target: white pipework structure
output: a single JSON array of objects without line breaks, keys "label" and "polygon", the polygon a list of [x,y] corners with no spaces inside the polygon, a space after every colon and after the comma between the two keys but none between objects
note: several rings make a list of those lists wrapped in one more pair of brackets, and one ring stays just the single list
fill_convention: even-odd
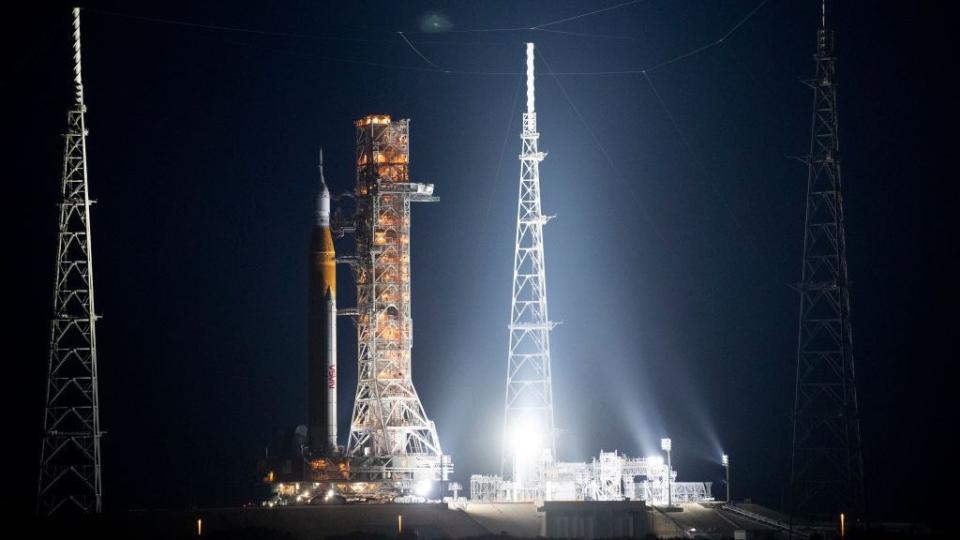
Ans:
[{"label": "white pipework structure", "polygon": [[472,475],[470,486],[470,499],[475,502],[542,501],[603,501],[640,500],[650,505],[664,507],[679,503],[712,501],[711,482],[675,482],[677,472],[668,466],[661,455],[642,457],[629,457],[616,452],[600,452],[598,457],[588,462],[560,462],[544,463],[540,475],[543,484],[533,489],[528,483],[518,487],[513,480],[507,480],[495,475]]}]

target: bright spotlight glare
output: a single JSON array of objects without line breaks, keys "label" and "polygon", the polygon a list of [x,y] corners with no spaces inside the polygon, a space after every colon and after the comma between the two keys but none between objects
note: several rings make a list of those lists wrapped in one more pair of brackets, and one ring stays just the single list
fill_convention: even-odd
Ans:
[{"label": "bright spotlight glare", "polygon": [[511,432],[510,443],[515,455],[523,457],[528,457],[536,454],[541,444],[539,431],[530,421],[516,424]]},{"label": "bright spotlight glare", "polygon": [[670,452],[672,448],[672,442],[670,438],[662,438],[661,441],[661,449],[664,451]]},{"label": "bright spotlight glare", "polygon": [[722,464],[724,467],[728,467],[729,465],[729,457],[727,454],[723,454],[722,457]]},{"label": "bright spotlight glare", "polygon": [[415,494],[422,497],[426,497],[431,491],[432,483],[428,480],[424,480],[419,482],[418,482],[415,488]]},{"label": "bright spotlight glare", "polygon": [[646,458],[647,462],[654,466],[662,466],[664,462],[662,456],[656,455],[652,456],[649,456]]}]

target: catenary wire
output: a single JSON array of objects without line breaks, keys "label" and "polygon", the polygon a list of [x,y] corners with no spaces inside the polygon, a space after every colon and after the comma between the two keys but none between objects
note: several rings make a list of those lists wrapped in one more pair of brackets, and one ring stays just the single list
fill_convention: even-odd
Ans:
[{"label": "catenary wire", "polygon": [[638,3],[645,0],[629,0],[629,1],[584,13],[548,22],[533,26],[531,29],[537,30],[547,26],[552,26],[558,24],[575,20],[597,14],[610,11]]},{"label": "catenary wire", "polygon": [[[507,146],[510,139],[512,129],[514,125],[515,112],[519,99],[520,91],[523,86],[524,79],[518,76],[518,80],[509,114],[505,136],[502,144],[497,166],[490,187],[486,208],[483,215],[483,220],[485,232],[489,222],[489,214],[492,208],[496,186],[500,177]],[[487,234],[483,234],[481,238],[487,238]]]},{"label": "catenary wire", "polygon": [[409,39],[405,36],[403,32],[397,32],[404,42],[422,59],[431,66],[442,71],[446,71],[441,68],[435,63],[429,59],[419,50],[415,47]]},{"label": "catenary wire", "polygon": [[637,40],[636,36],[620,35],[614,35],[594,33],[568,31],[552,29],[536,28],[535,31],[540,32],[555,34],[589,38],[598,38],[603,39],[633,41]]},{"label": "catenary wire", "polygon": [[[766,4],[768,0],[762,0],[727,31],[720,38],[652,66],[639,69],[592,71],[554,71],[551,76],[613,76],[639,74],[653,71],[697,55],[722,43],[728,39],[744,25]],[[214,30],[276,36],[382,43],[384,40],[375,40],[345,37],[331,34],[306,34],[269,31],[221,25],[212,25],[99,10],[91,10],[98,13],[159,23]],[[514,71],[470,70],[443,69],[430,60],[411,44],[402,32],[397,32],[411,49],[435,69],[419,69],[409,66],[366,61],[328,58],[332,61],[350,62],[387,68],[427,71],[452,75],[495,76],[510,76],[523,75],[523,72]],[[503,32],[536,30],[547,32],[543,27],[637,3],[642,0],[635,0],[565,19],[554,21],[531,27],[500,28],[488,29],[468,29],[448,32]],[[614,36],[549,30],[549,32],[561,35],[576,35],[584,37],[624,38],[635,39],[628,36]]]},{"label": "catenary wire", "polygon": [[334,34],[312,34],[262,30],[232,26],[208,24],[161,18],[118,12],[89,8],[83,8],[87,11],[111,16],[157,23],[218,31],[223,31],[280,37],[291,37],[352,42],[381,42],[385,40],[374,40],[362,38],[346,37]]},{"label": "catenary wire", "polygon": [[[695,150],[673,114],[647,72],[642,74],[681,141],[689,153],[696,167],[704,179],[704,181],[719,200],[721,204],[730,216],[733,223],[741,236],[747,239],[751,246],[756,252],[758,257],[766,264],[770,266],[768,262],[763,255],[763,250],[751,233],[743,225],[732,208],[722,190],[717,188],[710,178],[712,178],[699,155]],[[777,275],[773,272],[767,275]]]},{"label": "catenary wire", "polygon": [[667,241],[652,218],[648,210],[629,182],[627,182],[607,151],[580,111],[559,79],[553,72],[549,63],[541,51],[537,52],[547,69],[547,71],[555,81],[565,99],[577,117],[600,151],[614,175],[620,182],[634,200],[646,220],[651,226],[653,231],[660,240],[666,243]]},{"label": "catenary wire", "polygon": [[[553,74],[549,63],[541,51],[537,52],[547,69],[548,74],[552,76],[564,97],[604,157],[614,175],[626,188],[645,219],[649,224],[653,233],[660,241],[668,252],[675,252],[675,243],[671,243],[661,231],[640,198],[618,168],[613,160],[572,99],[558,77]],[[683,272],[687,274],[691,281],[695,281],[693,274],[689,266],[682,264]],[[711,286],[707,292],[712,297],[716,297],[718,293],[717,288]]]}]

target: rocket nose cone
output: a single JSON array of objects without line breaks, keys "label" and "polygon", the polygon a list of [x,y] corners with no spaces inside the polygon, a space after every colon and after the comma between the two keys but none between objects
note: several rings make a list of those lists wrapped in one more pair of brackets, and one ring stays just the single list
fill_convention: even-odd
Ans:
[{"label": "rocket nose cone", "polygon": [[323,167],[323,150],[321,146],[319,154],[319,171],[320,175],[321,189],[317,198],[315,211],[316,213],[317,226],[329,227],[330,221],[330,194],[325,181]]},{"label": "rocket nose cone", "polygon": [[330,193],[325,183],[321,184],[321,189],[317,203],[317,225],[324,226],[329,226],[330,212]]}]

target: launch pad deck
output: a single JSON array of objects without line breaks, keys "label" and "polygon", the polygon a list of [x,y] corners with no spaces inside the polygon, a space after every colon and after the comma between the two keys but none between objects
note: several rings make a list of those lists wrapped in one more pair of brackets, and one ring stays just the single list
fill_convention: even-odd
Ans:
[{"label": "launch pad deck", "polygon": [[[746,538],[787,538],[786,532],[726,510],[720,505],[689,503],[679,505],[678,511],[666,512],[635,501],[550,503],[540,506],[533,503],[464,503],[455,505],[435,503],[417,504],[354,504],[299,506],[137,511],[93,516],[85,523],[70,522],[70,530],[146,539],[184,538],[196,536],[201,526],[203,536],[229,537],[255,533],[260,536],[312,540],[352,535],[356,536],[396,538],[401,532],[423,538],[473,538],[495,535],[511,538],[597,538],[611,536],[643,538],[651,535],[661,538],[733,538],[735,531],[745,531]],[[43,522],[45,534],[59,530],[54,519]],[[750,510],[775,514],[753,504]]]}]

